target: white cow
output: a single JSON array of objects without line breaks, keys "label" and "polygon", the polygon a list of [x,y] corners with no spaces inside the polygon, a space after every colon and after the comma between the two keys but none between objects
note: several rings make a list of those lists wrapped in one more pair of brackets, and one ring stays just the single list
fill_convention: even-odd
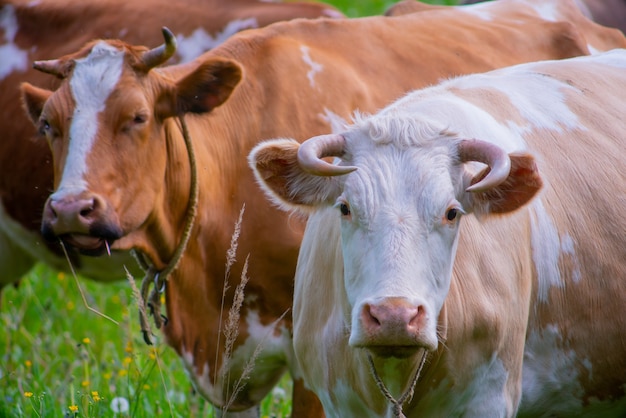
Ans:
[{"label": "white cow", "polygon": [[[248,159],[267,195],[282,208],[310,214],[301,249],[296,276],[294,307],[294,346],[306,384],[320,397],[328,417],[379,417],[405,414],[412,417],[626,417],[626,186],[626,50],[617,50],[596,56],[534,63],[448,80],[439,85],[411,93],[373,116],[356,115],[354,125],[342,133],[314,137],[300,146],[294,140],[278,139],[259,144]],[[327,161],[330,156],[340,159],[336,166]]]}]

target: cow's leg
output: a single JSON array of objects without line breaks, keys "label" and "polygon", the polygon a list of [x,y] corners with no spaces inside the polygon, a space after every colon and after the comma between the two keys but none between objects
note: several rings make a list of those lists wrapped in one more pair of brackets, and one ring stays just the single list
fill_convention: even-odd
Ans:
[{"label": "cow's leg", "polygon": [[312,418],[320,418],[325,417],[321,403],[315,394],[311,391],[305,388],[304,384],[302,379],[294,379],[292,395],[292,417],[297,418],[303,417]]}]

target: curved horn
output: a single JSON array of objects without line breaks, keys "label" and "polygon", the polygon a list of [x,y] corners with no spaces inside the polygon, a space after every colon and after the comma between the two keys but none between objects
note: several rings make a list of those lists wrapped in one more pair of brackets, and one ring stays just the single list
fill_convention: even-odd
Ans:
[{"label": "curved horn", "polygon": [[334,156],[341,157],[344,153],[345,139],[342,135],[336,134],[330,134],[314,137],[302,143],[299,148],[297,154],[297,159],[302,169],[312,174],[320,176],[335,176],[347,174],[357,169],[358,167],[333,165],[321,159],[325,157]]},{"label": "curved horn", "polygon": [[491,143],[484,141],[473,139],[471,140],[465,140],[461,141],[458,147],[459,155],[461,162],[475,161],[483,163],[489,166],[490,170],[486,177],[477,183],[467,188],[466,191],[477,192],[481,192],[498,185],[505,181],[510,172],[511,166],[511,162],[507,153],[501,148]]},{"label": "curved horn", "polygon": [[75,63],[73,60],[68,61],[61,59],[56,59],[52,60],[44,60],[36,61],[32,64],[34,69],[45,73],[51,74],[61,79],[66,78],[71,70]]},{"label": "curved horn", "polygon": [[172,32],[166,27],[162,27],[162,31],[165,41],[165,43],[151,50],[144,52],[141,58],[141,62],[146,70],[147,71],[165,62],[175,54],[177,46],[176,39]]}]

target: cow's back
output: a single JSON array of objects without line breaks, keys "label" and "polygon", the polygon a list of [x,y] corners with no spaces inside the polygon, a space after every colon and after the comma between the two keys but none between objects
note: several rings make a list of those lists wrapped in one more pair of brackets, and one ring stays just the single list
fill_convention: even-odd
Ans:
[{"label": "cow's back", "polygon": [[[588,53],[588,39],[603,37],[610,39],[600,45],[604,50],[626,46],[626,39],[622,35],[614,37],[614,30],[595,25],[581,29],[567,21],[552,22],[539,17],[535,11],[512,13],[506,12],[506,16],[485,15],[473,12],[461,13],[450,8],[386,18],[394,20],[392,25],[379,17],[352,19],[345,21],[327,20],[315,23],[303,21],[278,23],[262,30],[253,30],[237,36],[225,45],[214,50],[216,54],[233,58],[242,63],[246,69],[263,68],[262,72],[247,70],[244,82],[249,84],[241,92],[255,91],[265,98],[278,94],[278,90],[308,89],[313,95],[302,95],[301,100],[306,100],[311,110],[308,115],[298,117],[315,117],[326,112],[323,103],[334,94],[352,98],[329,110],[345,118],[355,109],[374,111],[410,90],[438,82],[444,78],[530,61],[567,58]],[[266,100],[273,114],[283,114],[293,107],[291,103]],[[447,22],[445,40],[440,33],[442,20]],[[581,13],[575,9],[564,14],[570,19],[570,14]],[[283,76],[284,72],[290,72],[292,78],[285,80]],[[400,49],[386,46],[402,44]],[[283,68],[279,71],[271,65],[279,65]],[[374,86],[371,80],[378,80]],[[262,131],[258,137],[265,137]]]}]

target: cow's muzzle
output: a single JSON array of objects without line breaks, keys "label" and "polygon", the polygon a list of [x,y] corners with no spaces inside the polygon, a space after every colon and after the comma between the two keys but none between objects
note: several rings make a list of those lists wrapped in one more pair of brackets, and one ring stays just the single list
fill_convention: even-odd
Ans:
[{"label": "cow's muzzle", "polygon": [[351,336],[350,343],[353,346],[368,349],[374,356],[405,358],[413,355],[423,348],[430,350],[436,349],[436,342],[430,336],[427,325],[428,315],[426,306],[422,304],[415,304],[402,297],[390,297],[371,303],[365,303],[361,306],[357,325]]},{"label": "cow's muzzle", "polygon": [[107,247],[123,235],[116,216],[103,199],[96,195],[88,195],[56,197],[52,194],[45,205],[42,220],[42,226],[41,231],[44,238],[50,241],[56,241],[60,240],[65,244],[78,249],[80,253],[93,256],[100,255],[107,251]]}]

